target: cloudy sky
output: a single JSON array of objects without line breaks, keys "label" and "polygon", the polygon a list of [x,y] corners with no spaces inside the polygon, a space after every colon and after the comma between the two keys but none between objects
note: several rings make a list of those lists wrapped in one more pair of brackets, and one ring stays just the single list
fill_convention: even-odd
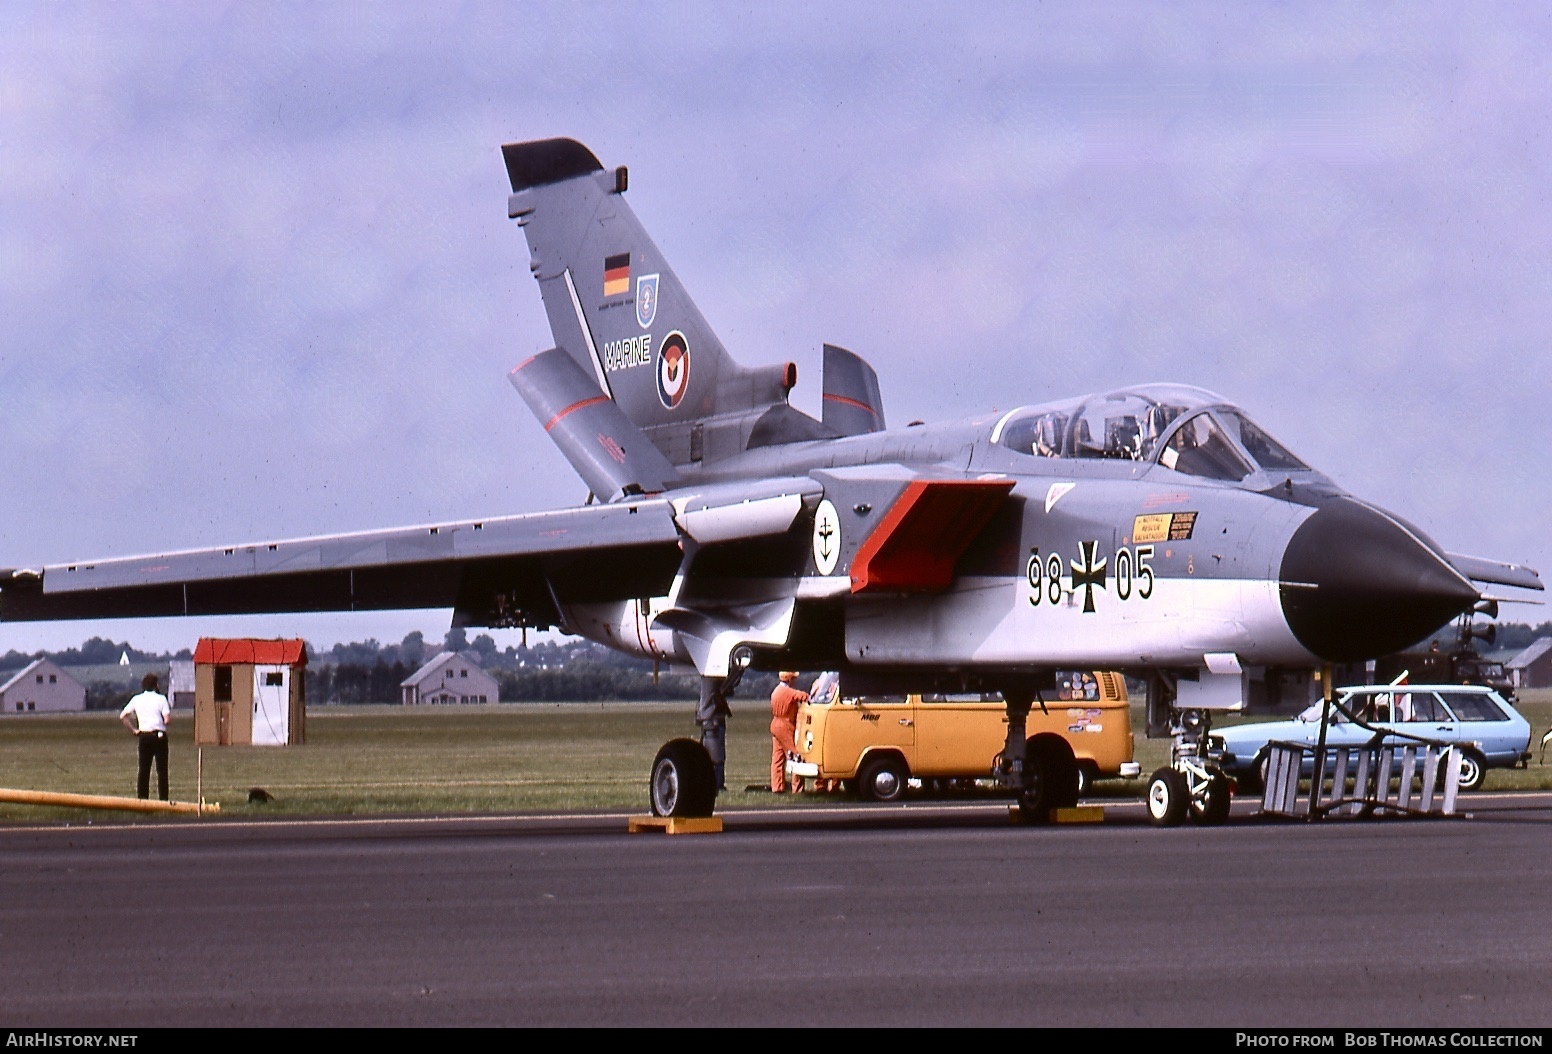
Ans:
[{"label": "cloudy sky", "polygon": [[[1450,550],[1552,568],[1547,461],[1552,367],[1552,8],[1542,5],[1291,3],[804,4],[674,3],[21,3],[0,6],[0,566],[18,566],[545,509],[580,502],[586,492],[505,379],[510,368],[551,342],[520,230],[506,218],[502,142],[569,135],[631,173],[630,201],[732,353],[746,363],[798,362],[797,407],[817,413],[820,344],[842,343],[876,365],[891,421],[953,417],[1145,381],[1181,380],[1223,393],[1339,484],[1416,522]],[[151,648],[190,646],[201,633],[303,634],[316,644],[446,631],[442,613],[0,626],[0,649],[68,646],[96,634]],[[1545,607],[1512,607],[1504,618],[1540,623]]]}]

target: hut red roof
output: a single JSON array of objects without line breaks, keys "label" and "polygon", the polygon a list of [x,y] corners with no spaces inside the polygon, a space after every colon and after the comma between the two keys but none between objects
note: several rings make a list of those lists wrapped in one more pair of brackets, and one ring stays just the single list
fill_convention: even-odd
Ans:
[{"label": "hut red roof", "polygon": [[241,664],[304,666],[307,662],[305,641],[298,639],[234,639],[200,638],[194,653],[194,663],[199,664],[234,665]]}]

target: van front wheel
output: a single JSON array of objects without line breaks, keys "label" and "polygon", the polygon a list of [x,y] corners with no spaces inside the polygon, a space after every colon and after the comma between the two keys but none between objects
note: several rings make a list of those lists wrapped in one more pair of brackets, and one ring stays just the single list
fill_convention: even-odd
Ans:
[{"label": "van front wheel", "polygon": [[893,802],[903,797],[907,784],[908,774],[904,763],[897,758],[887,756],[873,759],[866,763],[859,774],[857,784],[860,795],[866,800],[884,802]]}]

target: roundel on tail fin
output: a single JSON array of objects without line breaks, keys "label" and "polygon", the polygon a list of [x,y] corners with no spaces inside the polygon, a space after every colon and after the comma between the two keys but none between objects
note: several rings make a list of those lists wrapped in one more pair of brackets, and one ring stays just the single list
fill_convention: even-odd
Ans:
[{"label": "roundel on tail fin", "polygon": [[663,340],[656,353],[656,381],[659,398],[664,408],[675,409],[682,401],[688,388],[690,364],[690,353],[686,339],[680,331],[673,331]]}]

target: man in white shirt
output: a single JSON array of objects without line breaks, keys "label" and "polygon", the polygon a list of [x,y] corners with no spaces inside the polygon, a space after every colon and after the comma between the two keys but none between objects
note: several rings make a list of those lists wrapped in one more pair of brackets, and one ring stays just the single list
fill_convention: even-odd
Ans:
[{"label": "man in white shirt", "polygon": [[153,674],[146,674],[142,680],[142,692],[133,697],[120,713],[120,721],[137,737],[138,751],[138,797],[144,799],[149,798],[149,775],[153,758],[157,769],[159,795],[162,801],[169,801],[167,772],[168,758],[168,729],[172,714],[168,698],[159,692],[158,678]]}]

